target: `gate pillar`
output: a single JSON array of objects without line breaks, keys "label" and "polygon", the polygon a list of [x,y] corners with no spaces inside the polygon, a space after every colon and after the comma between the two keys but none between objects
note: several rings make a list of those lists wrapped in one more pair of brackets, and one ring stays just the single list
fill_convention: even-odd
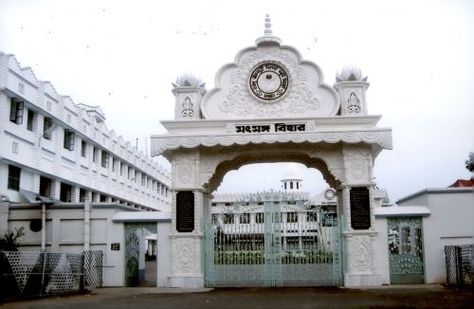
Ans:
[{"label": "gate pillar", "polygon": [[375,221],[374,210],[374,192],[375,184],[372,180],[372,171],[373,163],[372,154],[369,146],[357,145],[344,145],[343,153],[344,155],[345,177],[345,183],[341,184],[342,194],[339,196],[343,199],[340,204],[343,216],[342,225],[344,257],[344,286],[363,286],[382,285],[381,275],[376,272],[375,263],[375,258],[376,254],[374,245],[376,233],[374,225]]},{"label": "gate pillar", "polygon": [[177,154],[172,158],[173,175],[172,180],[172,226],[170,235],[171,249],[171,273],[169,279],[169,287],[195,288],[200,288],[204,287],[204,273],[202,260],[203,236],[203,208],[204,200],[208,198],[203,189],[198,184],[198,174],[199,151],[190,151]]}]

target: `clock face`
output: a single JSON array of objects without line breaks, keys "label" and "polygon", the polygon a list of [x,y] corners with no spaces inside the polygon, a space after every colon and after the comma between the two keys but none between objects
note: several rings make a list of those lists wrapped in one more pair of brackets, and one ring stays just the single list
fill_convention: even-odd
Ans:
[{"label": "clock face", "polygon": [[252,93],[259,99],[267,101],[273,101],[279,99],[287,92],[289,81],[289,76],[285,69],[276,63],[266,62],[257,66],[250,75],[249,80],[249,86]]}]

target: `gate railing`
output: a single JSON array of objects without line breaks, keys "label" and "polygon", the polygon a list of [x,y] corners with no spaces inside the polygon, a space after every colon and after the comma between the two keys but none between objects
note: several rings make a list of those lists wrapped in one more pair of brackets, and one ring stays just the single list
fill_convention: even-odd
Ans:
[{"label": "gate railing", "polygon": [[445,252],[447,285],[451,285],[456,286],[473,285],[474,259],[474,243],[469,245],[451,246],[445,246],[444,251]]},{"label": "gate railing", "polygon": [[[264,216],[260,217],[258,223],[256,215],[251,221],[246,216],[244,223],[236,220],[206,222],[204,226],[204,234],[205,238],[203,251],[204,255],[205,283],[207,287],[226,286],[277,286],[288,285],[292,286],[305,285],[342,285],[342,251],[340,238],[341,232],[341,226],[333,213],[325,213],[318,210],[308,209],[299,212],[299,217],[295,212],[288,214],[282,212],[280,203],[264,201],[261,210]],[[237,210],[234,214],[238,216],[244,213]],[[297,204],[299,209],[303,209],[302,205]]]},{"label": "gate railing", "polygon": [[0,298],[31,297],[40,297],[51,295],[63,294],[73,292],[82,292],[102,285],[102,263],[103,255],[102,251],[86,251],[82,253],[62,253],[40,252],[18,251],[0,251]]}]

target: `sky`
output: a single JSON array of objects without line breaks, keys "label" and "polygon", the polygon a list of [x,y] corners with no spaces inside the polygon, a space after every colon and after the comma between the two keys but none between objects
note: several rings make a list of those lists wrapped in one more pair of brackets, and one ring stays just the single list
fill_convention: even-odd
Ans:
[{"label": "sky", "polygon": [[[446,187],[459,178],[469,179],[470,175],[463,163],[474,149],[474,0],[349,1],[206,1],[99,1],[0,0],[0,51],[15,55],[22,66],[30,66],[39,80],[50,80],[59,94],[71,96],[74,102],[100,106],[106,115],[107,126],[133,143],[138,137],[140,150],[149,151],[149,136],[166,132],[159,120],[173,120],[175,103],[171,83],[182,73],[192,73],[206,82],[207,89],[214,88],[214,76],[220,67],[232,61],[239,50],[254,45],[255,39],[262,35],[265,14],[271,14],[274,35],[281,38],[283,44],[297,48],[305,59],[315,62],[323,71],[325,84],[333,85],[337,71],[347,64],[359,66],[370,82],[367,97],[369,114],[382,114],[379,127],[392,127],[394,150],[383,150],[375,161],[374,174],[378,186],[386,189],[392,201],[428,187]],[[238,171],[228,172],[218,192],[244,192],[279,188],[279,180],[287,164],[265,164],[257,166],[244,166]],[[306,190],[321,191],[326,185],[318,171],[300,166]]]}]

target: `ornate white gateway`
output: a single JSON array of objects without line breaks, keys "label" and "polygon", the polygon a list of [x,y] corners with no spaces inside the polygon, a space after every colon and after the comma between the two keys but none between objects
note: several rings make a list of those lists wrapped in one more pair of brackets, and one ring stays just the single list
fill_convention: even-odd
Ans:
[{"label": "ornate white gateway", "polygon": [[336,84],[332,87],[324,83],[321,71],[316,64],[301,59],[299,52],[292,47],[280,45],[280,40],[272,34],[270,21],[267,15],[264,35],[256,40],[256,45],[242,50],[236,55],[235,62],[224,66],[217,72],[216,87],[206,93],[203,82],[189,76],[178,79],[172,90],[176,97],[175,121],[161,121],[169,134],[153,136],[151,141],[152,155],[163,155],[172,162],[172,188],[173,192],[171,245],[172,267],[169,285],[175,287],[203,287],[205,274],[203,235],[205,223],[211,220],[210,195],[218,186],[227,172],[248,163],[294,161],[318,169],[331,187],[338,191],[338,210],[342,225],[344,257],[343,279],[346,286],[380,285],[382,281],[375,268],[376,251],[374,245],[376,234],[374,226],[373,168],[374,160],[382,149],[392,149],[391,129],[375,127],[381,116],[370,116],[367,112],[365,92],[369,84],[357,69],[347,67],[338,75]]}]

